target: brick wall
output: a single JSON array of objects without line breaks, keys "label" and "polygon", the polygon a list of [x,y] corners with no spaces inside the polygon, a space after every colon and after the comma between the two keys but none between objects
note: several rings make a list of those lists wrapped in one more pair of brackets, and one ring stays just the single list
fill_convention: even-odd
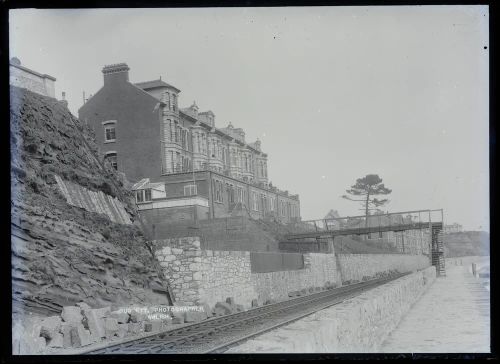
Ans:
[{"label": "brick wall", "polygon": [[[157,106],[158,100],[137,87],[127,82],[128,78],[120,73],[110,75],[102,88],[79,109],[79,119],[86,122],[93,128],[97,145],[103,153],[113,151],[117,152],[118,170],[125,173],[128,180],[137,181],[145,177],[153,179],[159,177],[161,173],[161,156],[162,150],[161,145],[160,112]],[[105,143],[103,121],[116,120],[116,142]]]}]

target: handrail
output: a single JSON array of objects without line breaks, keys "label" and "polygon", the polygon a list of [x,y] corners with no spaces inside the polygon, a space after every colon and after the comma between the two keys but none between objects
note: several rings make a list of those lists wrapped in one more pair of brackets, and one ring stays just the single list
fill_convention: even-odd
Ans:
[{"label": "handrail", "polygon": [[428,212],[430,217],[430,213],[439,211],[442,213],[443,209],[426,209],[424,210],[416,210],[397,212],[383,214],[371,215],[365,216],[367,215],[348,216],[336,218],[321,219],[309,220],[303,220],[302,223],[314,223],[318,221],[324,221],[325,223],[329,221],[345,220],[350,219],[360,219],[358,218],[364,219],[372,217],[375,218],[379,218],[385,216],[385,217],[389,216],[407,214],[417,213]]}]

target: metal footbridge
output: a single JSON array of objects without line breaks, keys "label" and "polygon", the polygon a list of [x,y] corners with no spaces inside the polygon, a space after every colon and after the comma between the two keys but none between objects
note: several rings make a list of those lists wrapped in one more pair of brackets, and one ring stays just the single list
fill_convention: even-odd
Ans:
[{"label": "metal footbridge", "polygon": [[400,232],[420,230],[429,237],[429,248],[432,264],[436,266],[439,275],[445,275],[444,256],[444,249],[442,236],[443,226],[443,209],[436,209],[434,210],[418,210],[377,214],[375,215],[332,218],[296,222],[288,226],[288,233],[283,237],[290,242],[313,238],[317,240],[327,238],[333,239],[338,236],[366,235],[379,233],[381,237],[383,232]]}]

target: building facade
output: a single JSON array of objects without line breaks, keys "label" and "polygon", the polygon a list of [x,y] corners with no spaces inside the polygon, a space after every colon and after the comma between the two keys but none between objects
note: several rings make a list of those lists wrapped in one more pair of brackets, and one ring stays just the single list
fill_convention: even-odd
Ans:
[{"label": "building facade", "polygon": [[24,88],[39,94],[50,97],[55,98],[55,84],[56,78],[46,74],[42,74],[23,66],[18,58],[13,57],[9,63],[9,84],[17,87]]},{"label": "building facade", "polygon": [[444,225],[443,229],[443,233],[446,234],[454,233],[458,233],[463,231],[463,226],[457,223],[453,223],[453,224]]},{"label": "building facade", "polygon": [[298,196],[277,189],[269,183],[267,167],[267,154],[261,151],[261,141],[246,142],[244,130],[235,127],[230,123],[225,128],[216,128],[215,115],[211,110],[200,112],[195,102],[188,108],[179,108],[178,103],[180,90],[161,80],[133,83],[129,82],[129,67],[123,63],[103,67],[104,86],[79,109],[79,117],[94,129],[97,143],[110,163],[119,171],[124,173],[130,181],[136,182],[134,186],[140,211],[144,215],[162,215],[171,219],[206,219],[230,216],[238,209],[256,218],[274,216],[285,223],[300,218],[300,205]]}]

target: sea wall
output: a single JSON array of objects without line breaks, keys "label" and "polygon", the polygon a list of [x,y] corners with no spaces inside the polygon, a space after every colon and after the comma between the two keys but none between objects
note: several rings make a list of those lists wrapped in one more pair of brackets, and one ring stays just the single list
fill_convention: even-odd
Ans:
[{"label": "sea wall", "polygon": [[342,303],[317,312],[302,319],[264,334],[229,350],[228,353],[249,353],[253,352],[266,353],[332,353],[362,353],[377,352],[386,337],[398,324],[403,316],[418,299],[431,285],[436,278],[435,267],[429,267],[423,270],[415,272],[373,289]]}]

